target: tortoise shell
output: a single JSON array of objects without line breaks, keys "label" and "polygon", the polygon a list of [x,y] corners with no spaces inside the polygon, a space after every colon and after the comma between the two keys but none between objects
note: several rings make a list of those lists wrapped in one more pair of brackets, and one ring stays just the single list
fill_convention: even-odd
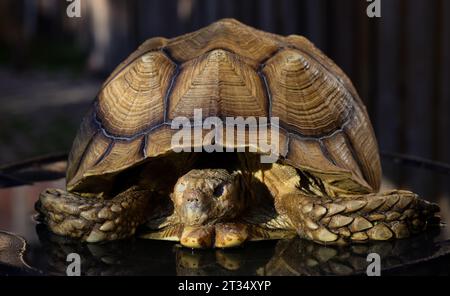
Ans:
[{"label": "tortoise shell", "polygon": [[72,147],[67,174],[67,189],[73,191],[89,192],[91,181],[106,180],[105,176],[116,174],[153,158],[162,157],[171,151],[171,137],[177,131],[170,128],[171,121],[178,116],[193,117],[194,108],[202,108],[204,116],[216,116],[222,118],[232,116],[279,117],[279,160],[285,163],[318,174],[341,176],[349,180],[367,191],[377,191],[380,185],[381,168],[376,140],[365,107],[347,76],[328,58],[304,37],[293,35],[285,37],[257,30],[232,19],[224,19],[197,31],[171,39],[159,38],[149,39],[116,68],[106,81],[81,125]]}]

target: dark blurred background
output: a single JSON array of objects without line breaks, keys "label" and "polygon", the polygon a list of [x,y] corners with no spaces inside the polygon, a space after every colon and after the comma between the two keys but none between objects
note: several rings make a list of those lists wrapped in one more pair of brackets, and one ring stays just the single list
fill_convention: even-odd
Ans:
[{"label": "dark blurred background", "polygon": [[[69,18],[65,11],[70,2],[59,0],[2,0],[0,4],[0,165],[32,156],[69,150],[74,136],[82,117],[106,76],[122,60],[147,38],[158,36],[172,37],[198,29],[220,18],[232,17],[254,27],[284,35],[297,34],[306,36],[331,58],[348,74],[367,106],[378,138],[381,151],[402,153],[450,163],[450,18],[450,0],[381,0],[381,18],[369,18],[365,12],[370,2],[363,0],[225,0],[81,0],[81,18]],[[431,178],[425,173],[410,177],[416,179]],[[396,173],[388,168],[392,176]]]}]

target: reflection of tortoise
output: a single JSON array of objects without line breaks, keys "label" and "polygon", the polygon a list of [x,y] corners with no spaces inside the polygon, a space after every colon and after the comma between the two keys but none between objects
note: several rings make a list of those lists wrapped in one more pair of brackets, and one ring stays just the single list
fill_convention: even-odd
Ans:
[{"label": "reflection of tortoise", "polygon": [[[376,140],[364,106],[351,83],[342,71],[307,40],[299,36],[282,37],[253,29],[233,20],[222,20],[196,32],[172,39],[154,38],[147,41],[111,74],[82,124],[72,148],[67,175],[67,193],[59,190],[48,190],[42,193],[37,208],[53,232],[91,242],[120,239],[133,235],[139,225],[146,224],[149,230],[142,236],[156,239],[179,240],[187,247],[231,247],[248,240],[280,238],[297,233],[302,237],[319,242],[339,244],[355,241],[380,240],[405,237],[424,228],[427,221],[440,209],[407,191],[392,191],[378,194],[381,172]],[[202,109],[203,115],[220,117],[279,117],[279,161],[273,164],[261,164],[259,153],[174,153],[170,138],[177,132],[169,127],[172,120],[180,115],[193,119],[194,109]],[[236,148],[235,142],[217,139],[223,147]],[[256,144],[257,151],[263,150]]]}]

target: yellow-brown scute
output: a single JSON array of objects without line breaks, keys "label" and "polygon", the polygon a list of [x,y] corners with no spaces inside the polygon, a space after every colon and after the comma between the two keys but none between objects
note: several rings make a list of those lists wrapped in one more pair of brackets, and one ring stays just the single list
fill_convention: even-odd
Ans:
[{"label": "yellow-brown scute", "polygon": [[109,133],[125,137],[131,137],[137,133],[163,122],[164,106],[164,97],[172,76],[174,73],[175,65],[160,52],[151,52],[145,54],[125,68],[122,72],[103,89],[99,96],[98,105],[98,114],[104,127]]},{"label": "yellow-brown scute", "polygon": [[189,61],[204,54],[209,51],[219,48],[223,48],[235,53],[240,56],[260,62],[269,57],[272,53],[276,51],[279,46],[279,42],[280,36],[275,35],[256,30],[237,21],[232,19],[224,19],[210,25],[202,29],[173,39],[169,41],[166,48],[171,54],[173,58],[181,62]]},{"label": "yellow-brown scute", "polygon": [[304,135],[313,136],[328,134],[341,127],[347,121],[352,110],[352,98],[350,94],[341,84],[337,78],[329,75],[318,62],[306,56],[301,51],[288,49],[280,52],[268,61],[263,71],[267,78],[272,96],[272,116],[280,118],[281,124],[289,125],[292,129],[297,131]]},{"label": "yellow-brown scute", "polygon": [[245,62],[242,58],[228,51],[221,49],[215,49],[191,61],[185,63],[177,79],[178,82],[174,89],[169,101],[169,119],[173,119],[178,116],[185,116],[192,118],[195,109],[201,108],[204,117],[212,116],[229,117],[245,116],[266,117],[267,113],[267,101],[265,96],[264,87],[260,78],[253,67]]}]

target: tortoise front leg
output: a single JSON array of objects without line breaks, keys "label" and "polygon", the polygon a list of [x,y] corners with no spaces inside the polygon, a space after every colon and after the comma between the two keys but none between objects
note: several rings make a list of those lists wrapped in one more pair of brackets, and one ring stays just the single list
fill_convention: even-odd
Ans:
[{"label": "tortoise front leg", "polygon": [[300,236],[320,243],[339,244],[345,244],[351,242],[363,242],[371,240],[388,240],[392,238],[405,238],[424,229],[430,220],[439,209],[437,205],[418,198],[417,194],[407,191],[395,190],[389,192],[361,195],[337,199],[308,195],[300,192],[283,195],[277,200],[276,207],[279,212],[288,216],[296,229]]},{"label": "tortoise front leg", "polygon": [[57,189],[48,189],[41,193],[39,201],[36,204],[36,209],[42,216],[43,220],[55,234],[77,238],[87,242],[95,242],[116,240],[128,237],[134,234],[137,226],[145,222],[149,205],[150,191],[141,191],[131,188],[126,191],[109,200],[105,200],[92,198],[86,198]]}]

